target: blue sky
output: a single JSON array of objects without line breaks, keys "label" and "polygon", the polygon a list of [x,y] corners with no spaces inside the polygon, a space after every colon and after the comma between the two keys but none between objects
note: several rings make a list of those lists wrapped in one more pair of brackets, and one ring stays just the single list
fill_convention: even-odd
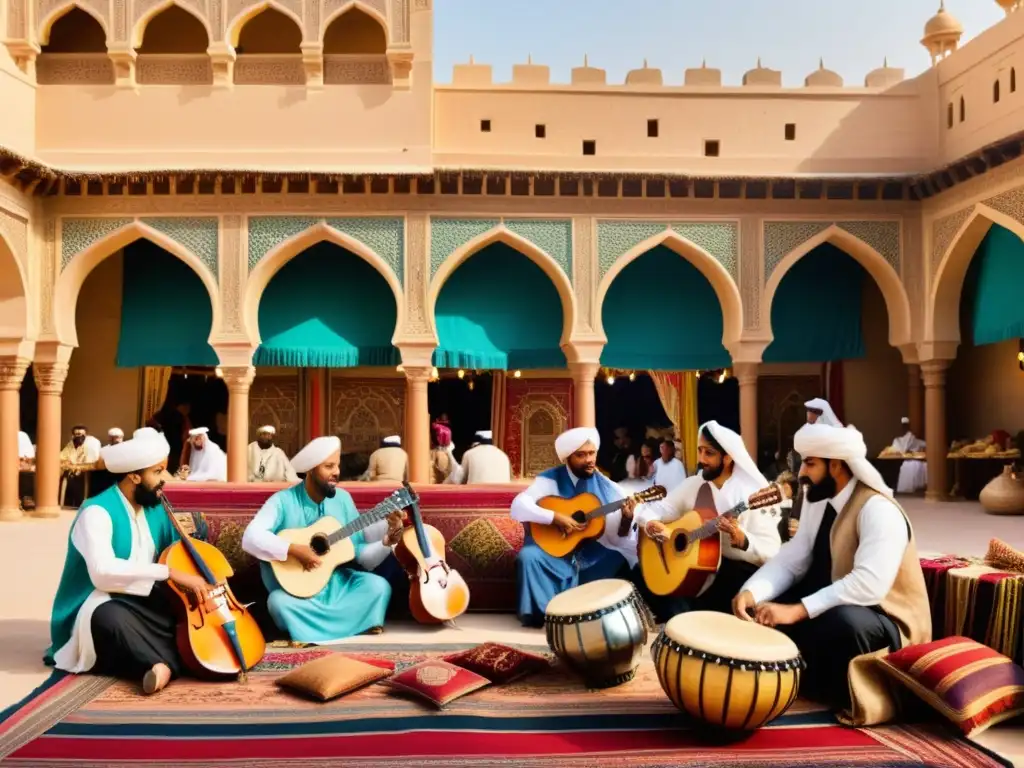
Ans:
[{"label": "blue sky", "polygon": [[[850,85],[862,85],[865,74],[888,58],[891,66],[906,68],[908,78],[918,75],[931,64],[927,52],[919,43],[925,22],[937,11],[939,0],[434,0],[434,70],[437,83],[450,83],[453,64],[466,62],[472,53],[478,63],[492,63],[496,82],[510,80],[512,64],[532,60],[551,66],[553,82],[568,82],[570,69],[581,64],[586,53],[591,65],[607,69],[609,83],[621,83],[629,69],[641,67],[645,57],[650,66],[662,68],[666,84],[681,84],[684,68],[699,66],[705,56],[709,65],[723,70],[723,84],[739,85],[744,72],[755,66],[758,55],[765,66],[782,71],[785,85],[802,85],[804,77],[818,66],[819,56]],[[946,0],[946,9],[963,23],[965,42],[1005,17],[995,0]]]}]

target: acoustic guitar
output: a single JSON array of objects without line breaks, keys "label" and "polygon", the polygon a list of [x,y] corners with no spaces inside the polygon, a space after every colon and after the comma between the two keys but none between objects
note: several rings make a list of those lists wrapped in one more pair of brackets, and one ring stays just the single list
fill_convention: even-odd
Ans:
[{"label": "acoustic guitar", "polygon": [[307,572],[299,560],[290,555],[286,561],[275,561],[271,563],[272,570],[282,588],[291,595],[301,598],[310,598],[321,592],[328,583],[336,568],[352,561],[355,557],[355,547],[351,539],[355,534],[412,504],[414,499],[411,489],[401,487],[371,509],[344,526],[335,518],[325,515],[310,526],[280,531],[277,535],[291,544],[307,544],[321,560],[320,566]]},{"label": "acoustic guitar", "polygon": [[468,608],[470,597],[469,588],[460,573],[449,566],[444,558],[446,542],[439,530],[423,523],[419,507],[418,498],[406,482],[405,486],[413,497],[411,508],[412,527],[406,529],[394,550],[395,557],[405,570],[410,580],[409,607],[413,617],[421,624],[438,624],[453,620],[464,613]]},{"label": "acoustic guitar", "polygon": [[540,499],[537,503],[541,508],[566,515],[578,523],[586,524],[582,530],[565,533],[555,524],[529,523],[531,536],[536,544],[545,552],[556,557],[563,557],[570,554],[584,541],[598,538],[603,535],[605,528],[605,516],[621,509],[627,500],[632,499],[640,503],[655,501],[665,497],[668,493],[663,486],[655,485],[630,496],[602,505],[599,499],[593,494],[583,493],[569,499],[556,496],[550,496]]},{"label": "acoustic guitar", "polygon": [[[721,561],[721,537],[717,527],[718,514],[710,483],[704,483],[698,492],[693,509],[671,523],[664,523],[668,539],[660,544],[642,532],[638,542],[638,559],[644,581],[652,593],[659,596],[694,597],[700,594],[709,578],[718,572]],[[750,509],[762,509],[782,503],[783,493],[780,485],[773,483],[721,515],[733,518]]]}]

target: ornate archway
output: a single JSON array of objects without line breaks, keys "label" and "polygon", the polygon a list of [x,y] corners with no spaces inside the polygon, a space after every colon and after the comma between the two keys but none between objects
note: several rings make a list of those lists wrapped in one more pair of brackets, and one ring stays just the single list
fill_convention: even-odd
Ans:
[{"label": "ornate archway", "polygon": [[12,244],[0,230],[0,341],[23,342],[29,334],[29,302],[26,276]]},{"label": "ornate archway", "polygon": [[90,16],[97,21],[103,30],[108,40],[110,39],[110,34],[106,20],[85,4],[77,2],[68,2],[54,9],[39,22],[38,29],[38,37],[40,45],[44,46],[48,44],[50,39],[50,34],[55,23],[73,9],[77,8]]},{"label": "ornate archway", "polygon": [[208,42],[214,39],[208,20],[191,8],[175,0],[165,0],[156,4],[139,18],[132,30],[131,36],[132,48],[141,48],[147,26],[157,16],[173,6],[176,6],[192,16],[201,23],[206,31]]},{"label": "ornate archway", "polygon": [[246,23],[267,9],[272,9],[283,14],[295,22],[305,39],[305,31],[302,19],[294,12],[274,0],[266,0],[244,9],[229,22],[226,28],[226,39],[233,48],[237,47],[241,31]]}]

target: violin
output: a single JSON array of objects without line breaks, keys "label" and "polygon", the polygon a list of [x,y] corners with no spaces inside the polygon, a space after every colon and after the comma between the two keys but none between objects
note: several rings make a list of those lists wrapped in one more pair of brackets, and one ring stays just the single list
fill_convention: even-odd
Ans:
[{"label": "violin", "polygon": [[180,538],[162,552],[158,561],[172,569],[202,577],[210,587],[203,595],[196,595],[169,580],[170,589],[180,598],[176,644],[185,667],[196,677],[211,678],[235,675],[244,683],[248,671],[262,659],[266,648],[266,641],[253,615],[236,598],[226,580],[235,573],[224,555],[214,546],[206,542],[192,539],[182,528],[169,501],[161,494],[161,502]]}]

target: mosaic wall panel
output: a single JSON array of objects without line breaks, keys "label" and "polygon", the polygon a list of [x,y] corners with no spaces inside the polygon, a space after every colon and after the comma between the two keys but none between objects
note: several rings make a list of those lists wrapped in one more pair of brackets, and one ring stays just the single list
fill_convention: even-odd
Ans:
[{"label": "mosaic wall panel", "polygon": [[476,219],[432,218],[430,222],[430,249],[431,279],[435,275],[439,268],[450,255],[465,244],[499,226],[501,219]]},{"label": "mosaic wall panel", "polygon": [[503,448],[510,458],[514,476],[519,477],[534,477],[547,469],[560,464],[554,449],[554,441],[557,435],[569,428],[572,410],[572,381],[568,379],[507,379],[506,387],[505,432]]},{"label": "mosaic wall panel", "polygon": [[565,274],[572,280],[573,239],[572,220],[516,219],[505,219],[504,223],[507,229],[538,247],[554,259],[560,266]]},{"label": "mosaic wall panel", "polygon": [[442,264],[456,251],[467,243],[502,225],[514,234],[529,242],[549,255],[562,269],[571,282],[573,253],[572,234],[572,221],[568,219],[519,219],[431,218],[431,279],[435,275]]},{"label": "mosaic wall panel", "polygon": [[65,269],[74,257],[92,245],[118,230],[131,224],[134,220],[130,218],[63,218],[61,222],[61,270]]},{"label": "mosaic wall panel", "polygon": [[404,435],[405,392],[406,388],[404,379],[355,379],[335,375],[330,378],[329,415],[329,432],[341,438],[343,454],[361,453],[367,455],[379,447],[381,438],[394,434]]},{"label": "mosaic wall panel", "polygon": [[678,222],[631,220],[598,221],[597,227],[599,275],[603,278],[619,259],[645,241],[662,234],[671,231],[702,249],[718,261],[735,280],[738,269],[738,224],[734,222]]},{"label": "mosaic wall panel", "polygon": [[301,421],[304,410],[304,400],[299,373],[284,375],[265,374],[259,370],[250,388],[249,401],[249,440],[253,440],[259,427],[269,424],[276,428],[275,442],[290,457],[295,455],[302,446],[303,441]]},{"label": "mosaic wall panel", "polygon": [[[974,205],[933,221],[932,230],[931,279],[934,280],[942,259],[949,249],[956,235],[967,221],[975,209]],[[982,204],[1019,222],[1024,223],[1024,187],[1018,187],[980,201]]]},{"label": "mosaic wall panel", "polygon": [[154,217],[139,220],[144,224],[173,240],[198,257],[203,264],[208,267],[215,279],[219,276],[218,266],[219,256],[219,222],[218,218]]},{"label": "mosaic wall panel", "polygon": [[900,221],[836,221],[822,220],[818,221],[764,221],[764,232],[765,281],[769,279],[776,268],[789,253],[834,225],[863,241],[879,253],[899,275],[901,258],[900,236],[901,232]]}]

